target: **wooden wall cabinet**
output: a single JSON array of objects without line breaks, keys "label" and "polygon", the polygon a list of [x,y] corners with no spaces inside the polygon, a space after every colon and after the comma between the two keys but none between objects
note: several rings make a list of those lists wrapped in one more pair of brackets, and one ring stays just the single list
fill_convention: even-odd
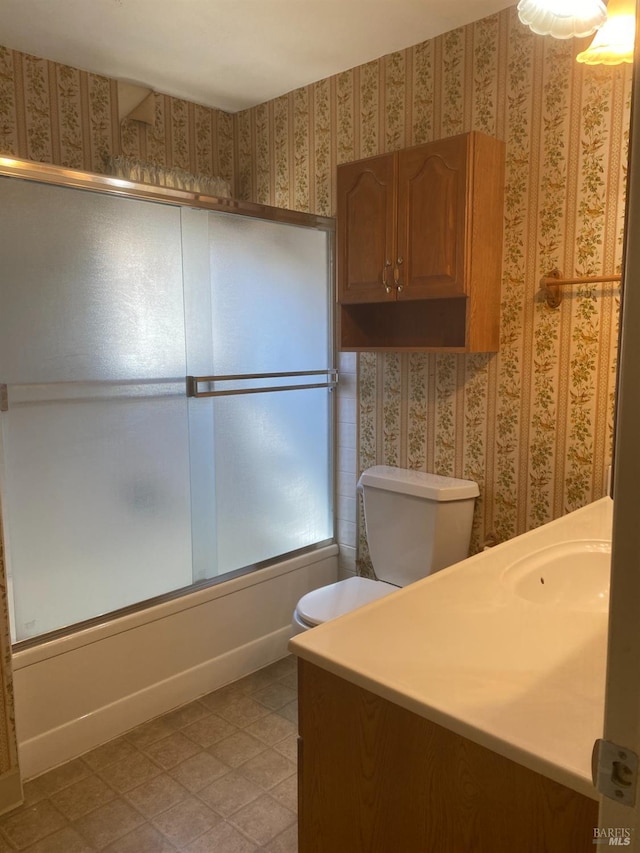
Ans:
[{"label": "wooden wall cabinet", "polygon": [[409,853],[512,853],[516,851],[544,851],[548,853],[586,853],[593,850],[593,830],[598,824],[598,802],[576,792],[305,661],[299,659],[299,853],[388,853],[396,850]]},{"label": "wooden wall cabinet", "polygon": [[498,351],[503,219],[504,143],[477,131],[338,166],[337,254],[339,341],[342,350],[403,350],[469,352]]}]

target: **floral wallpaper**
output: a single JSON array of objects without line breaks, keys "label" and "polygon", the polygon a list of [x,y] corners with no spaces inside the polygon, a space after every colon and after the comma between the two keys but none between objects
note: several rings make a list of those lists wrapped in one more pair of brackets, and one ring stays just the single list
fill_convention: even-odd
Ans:
[{"label": "floral wallpaper", "polygon": [[103,173],[109,157],[123,155],[170,168],[178,168],[197,174],[217,176],[233,182],[233,118],[230,114],[161,94],[155,95],[155,124],[150,128],[138,122],[124,120],[121,126],[118,118],[117,81],[12,50],[0,46],[0,153],[66,167]]},{"label": "floral wallpaper", "polygon": [[334,214],[336,164],[475,129],[503,138],[507,147],[500,351],[499,355],[362,354],[359,359],[359,468],[381,462],[474,478],[482,488],[475,518],[473,548],[480,547],[488,535],[503,540],[601,496],[611,452],[619,296],[617,286],[598,284],[576,288],[554,312],[538,296],[539,277],[556,266],[566,274],[615,273],[621,263],[625,172],[631,81],[630,67],[584,67],[574,61],[584,42],[538,37],[520,24],[514,8],[310,85],[234,116],[157,93],[155,126],[117,120],[117,81],[0,47],[0,152],[28,159],[101,172],[107,158],[121,155],[202,174],[219,175],[231,182],[239,198],[326,215]]},{"label": "floral wallpaper", "polygon": [[[620,272],[631,78],[630,67],[584,67],[574,60],[586,42],[537,37],[521,24],[513,7],[483,20],[345,72],[236,115],[236,191],[242,198],[329,215],[335,214],[335,168],[337,164],[476,129],[506,140],[506,161],[500,354],[360,354],[359,359],[359,469],[375,464],[391,464],[473,479],[480,484],[472,541],[474,552],[490,541],[502,541],[603,496],[611,454],[619,294],[618,285],[598,284],[569,289],[559,310],[550,310],[539,297],[539,278],[557,266],[567,277]],[[360,570],[370,572],[363,524],[360,518]]]},{"label": "floral wallpaper", "polygon": [[[230,180],[238,198],[326,215],[336,213],[336,164],[475,129],[506,140],[506,159],[500,353],[475,355],[364,353],[359,356],[358,468],[384,463],[474,479],[480,484],[471,549],[480,549],[486,541],[506,539],[601,497],[611,456],[619,295],[618,286],[599,284],[572,288],[558,310],[550,310],[537,293],[541,276],[557,266],[568,276],[620,271],[631,80],[630,67],[585,67],[574,62],[585,43],[538,37],[521,25],[513,7],[483,20],[320,81],[233,116],[158,93],[154,127],[118,120],[117,81],[0,47],[0,153],[102,173],[107,158],[121,155]],[[11,711],[0,726],[0,774],[16,760]],[[360,570],[370,572],[364,528],[360,523]],[[4,669],[5,708],[10,710],[10,678]],[[9,643],[7,630],[0,632],[7,667]],[[0,587],[4,593],[4,575],[0,559]],[[0,624],[8,625],[4,602]]]}]

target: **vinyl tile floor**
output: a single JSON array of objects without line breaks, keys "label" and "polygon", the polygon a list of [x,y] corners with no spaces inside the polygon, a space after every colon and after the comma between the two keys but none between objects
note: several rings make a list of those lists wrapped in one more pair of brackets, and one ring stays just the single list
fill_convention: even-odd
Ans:
[{"label": "vinyl tile floor", "polygon": [[178,709],[157,718],[25,784],[25,804],[0,817],[0,853],[88,853],[95,850],[110,853],[248,853],[295,853],[297,846],[297,690],[295,658],[290,656]]}]

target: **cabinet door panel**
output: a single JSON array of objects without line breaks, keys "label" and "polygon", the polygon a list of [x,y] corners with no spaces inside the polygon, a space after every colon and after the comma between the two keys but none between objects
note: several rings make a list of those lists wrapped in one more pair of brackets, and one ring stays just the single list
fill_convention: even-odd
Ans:
[{"label": "cabinet door panel", "polygon": [[[355,163],[343,165],[338,170],[338,267],[339,301],[346,303],[391,301],[395,299],[392,262],[394,253],[395,213],[394,175],[396,161],[394,155],[386,155]],[[388,294],[384,284],[385,266],[388,262],[386,273],[390,290]]]},{"label": "cabinet door panel", "polygon": [[398,257],[403,260],[397,265],[402,288],[398,293],[398,299],[409,299],[459,296],[465,294],[465,236],[467,189],[467,135],[444,140],[404,151],[399,153],[398,210]]}]

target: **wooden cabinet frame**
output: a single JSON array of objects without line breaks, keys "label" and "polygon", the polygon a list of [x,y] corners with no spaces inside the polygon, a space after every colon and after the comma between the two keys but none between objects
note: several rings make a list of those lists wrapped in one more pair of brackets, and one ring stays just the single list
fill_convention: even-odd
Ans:
[{"label": "wooden cabinet frame", "polygon": [[493,352],[498,350],[503,221],[504,143],[483,134],[473,132],[340,166],[338,170],[338,221],[337,250],[339,345],[346,350]]},{"label": "wooden cabinet frame", "polygon": [[594,829],[598,824],[598,801],[589,798],[299,658],[299,853],[388,853],[394,851],[417,853],[508,853],[515,851],[544,851],[548,853],[579,853],[593,850]]}]

